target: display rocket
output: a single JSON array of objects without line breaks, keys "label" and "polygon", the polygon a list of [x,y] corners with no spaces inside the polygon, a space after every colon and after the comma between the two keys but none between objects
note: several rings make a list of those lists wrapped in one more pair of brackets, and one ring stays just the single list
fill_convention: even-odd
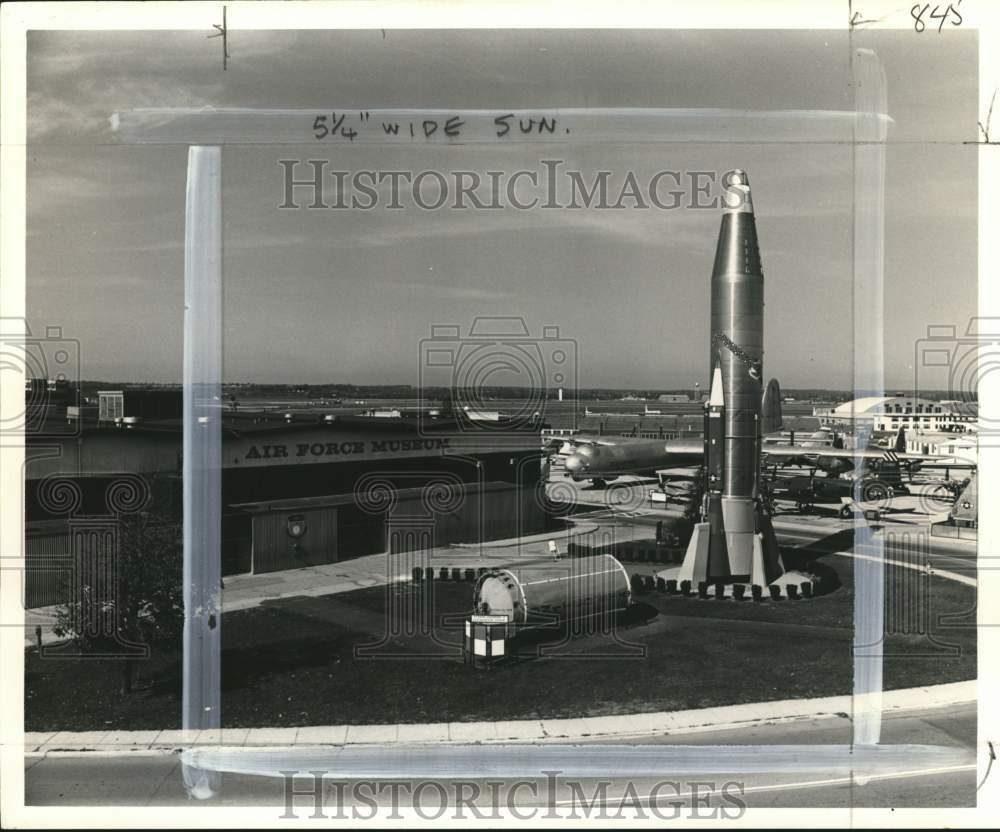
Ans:
[{"label": "display rocket", "polygon": [[710,356],[711,390],[705,413],[704,454],[706,489],[701,522],[697,523],[678,579],[692,582],[747,581],[764,586],[781,573],[780,557],[769,518],[762,510],[759,495],[761,440],[764,282],[748,176],[742,171],[731,172],[723,200],[723,210],[711,281]]}]

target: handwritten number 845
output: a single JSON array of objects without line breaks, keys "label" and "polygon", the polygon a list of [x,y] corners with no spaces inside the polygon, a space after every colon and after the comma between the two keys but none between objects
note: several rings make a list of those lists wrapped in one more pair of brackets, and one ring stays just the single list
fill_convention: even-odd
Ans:
[{"label": "handwritten number 845", "polygon": [[[940,33],[946,20],[954,16],[950,23],[954,26],[962,25],[963,19],[955,4],[949,4],[942,13],[940,5],[935,5],[929,15],[930,19],[939,21],[938,32]],[[926,27],[923,18],[932,7],[928,4],[916,4],[911,9],[911,15],[914,19],[914,30],[922,33]],[[962,0],[958,0],[957,5],[961,5]]]}]

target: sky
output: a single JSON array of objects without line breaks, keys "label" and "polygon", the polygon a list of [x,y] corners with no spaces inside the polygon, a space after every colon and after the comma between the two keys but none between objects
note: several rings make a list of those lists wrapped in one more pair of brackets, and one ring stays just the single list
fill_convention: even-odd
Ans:
[{"label": "sky", "polygon": [[[705,382],[708,372],[709,282],[719,224],[719,211],[693,208],[600,210],[420,210],[404,192],[402,211],[379,206],[371,210],[282,210],[284,159],[326,159],[330,169],[357,171],[543,171],[543,161],[556,159],[588,180],[605,169],[614,195],[630,171],[643,184],[660,170],[721,173],[739,166],[749,171],[765,276],[765,375],[793,387],[850,388],[852,375],[852,151],[849,144],[643,144],[622,142],[459,146],[317,145],[227,147],[224,153],[225,381],[290,383],[419,384],[431,327],[457,324],[463,337],[476,317],[520,316],[534,335],[554,326],[574,356],[579,386],[672,389]],[[232,32],[229,69],[222,71],[219,43],[198,32],[31,32],[28,41],[28,201],[27,310],[33,332],[57,325],[79,344],[82,378],[128,381],[180,381],[182,361],[185,147],[111,145],[108,118],[115,110],[137,107],[418,108],[698,107],[846,109],[852,107],[847,37],[841,32],[525,31],[373,31]],[[953,324],[962,332],[976,308],[976,148],[961,143],[976,138],[976,40],[974,31],[919,38],[911,32],[857,32],[854,43],[875,49],[887,69],[890,130],[886,162],[884,345],[887,388],[912,386],[915,345],[930,325]],[[520,383],[500,374],[495,383]]]}]

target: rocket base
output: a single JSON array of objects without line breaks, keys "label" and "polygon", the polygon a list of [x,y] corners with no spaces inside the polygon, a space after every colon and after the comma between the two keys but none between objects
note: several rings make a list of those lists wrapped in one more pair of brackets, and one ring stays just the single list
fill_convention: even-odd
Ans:
[{"label": "rocket base", "polygon": [[687,586],[678,579],[680,567],[672,567],[656,573],[656,578],[662,579],[667,587],[666,592],[676,595],[687,595],[694,600],[736,599],[749,602],[753,600],[806,600],[824,593],[815,575],[794,570],[782,573],[777,579],[766,585],[754,585],[742,580],[730,582],[707,582],[703,581]]},{"label": "rocket base", "polygon": [[[661,571],[656,576],[673,583],[678,591],[698,592],[701,596],[726,597],[736,596],[749,598],[808,597],[812,594],[814,580],[812,575],[785,570],[771,521],[768,516],[757,510],[755,520],[756,531],[750,535],[725,535],[709,521],[696,523],[681,566]],[[749,558],[739,558],[736,562],[749,562],[749,574],[734,574],[726,570],[719,571],[720,559],[710,557],[712,545],[727,539],[750,547]],[[727,564],[730,559],[724,558],[720,561]]]}]

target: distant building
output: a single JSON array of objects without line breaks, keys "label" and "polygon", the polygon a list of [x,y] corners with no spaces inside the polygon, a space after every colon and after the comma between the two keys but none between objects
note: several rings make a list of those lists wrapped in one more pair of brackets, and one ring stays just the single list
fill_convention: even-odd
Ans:
[{"label": "distant building", "polygon": [[930,432],[922,431],[906,431],[906,451],[909,453],[941,456],[959,462],[965,462],[978,465],[978,435],[970,432],[940,431]]},{"label": "distant building", "polygon": [[662,403],[686,403],[690,401],[689,395],[685,394],[668,393],[670,394],[660,394],[657,400]]},{"label": "distant building", "polygon": [[977,416],[973,407],[961,402],[937,401],[901,394],[891,396],[863,397],[831,407],[813,407],[813,415],[818,418],[820,425],[845,429],[854,429],[860,426],[867,426],[876,431],[895,432],[901,427],[914,430],[963,432],[976,430]]},{"label": "distant building", "polygon": [[181,389],[131,388],[117,390],[108,390],[98,391],[98,423],[115,423],[127,419],[134,423],[143,420],[179,419],[182,415],[183,395]]}]

